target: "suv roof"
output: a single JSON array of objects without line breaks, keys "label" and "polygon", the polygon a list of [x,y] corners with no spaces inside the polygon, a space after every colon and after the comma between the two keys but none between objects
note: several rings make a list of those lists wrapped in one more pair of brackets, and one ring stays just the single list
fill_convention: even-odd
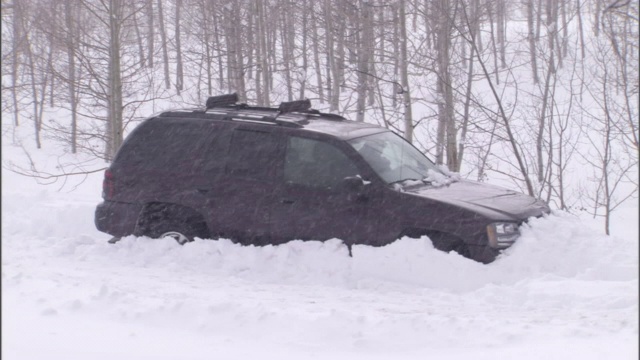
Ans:
[{"label": "suv roof", "polygon": [[247,122],[269,126],[279,126],[313,131],[328,134],[346,140],[388,130],[377,125],[348,120],[339,115],[321,112],[311,108],[311,104],[308,99],[289,102],[282,102],[278,108],[251,106],[238,102],[238,97],[235,93],[226,95],[217,96],[208,98],[206,108],[177,110],[166,111],[156,116],[156,118],[176,118]]}]

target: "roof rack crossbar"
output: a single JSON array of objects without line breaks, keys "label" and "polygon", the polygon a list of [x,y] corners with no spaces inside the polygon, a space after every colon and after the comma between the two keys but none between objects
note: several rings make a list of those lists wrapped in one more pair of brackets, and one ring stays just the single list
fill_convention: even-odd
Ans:
[{"label": "roof rack crossbar", "polygon": [[237,93],[229,94],[209,97],[206,102],[206,109],[210,109],[216,107],[231,105],[238,103],[239,98]]}]

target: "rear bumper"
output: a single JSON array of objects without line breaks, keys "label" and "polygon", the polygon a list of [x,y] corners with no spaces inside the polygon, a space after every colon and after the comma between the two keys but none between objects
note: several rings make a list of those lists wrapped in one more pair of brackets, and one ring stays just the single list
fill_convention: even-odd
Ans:
[{"label": "rear bumper", "polygon": [[133,234],[138,217],[141,209],[141,205],[136,204],[108,201],[104,201],[97,206],[95,213],[94,221],[97,229],[102,232],[118,237],[126,236]]}]

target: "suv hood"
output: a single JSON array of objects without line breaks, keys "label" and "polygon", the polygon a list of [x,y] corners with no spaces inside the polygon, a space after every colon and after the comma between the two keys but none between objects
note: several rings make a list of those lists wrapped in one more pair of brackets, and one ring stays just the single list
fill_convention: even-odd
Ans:
[{"label": "suv hood", "polygon": [[545,202],[519,192],[492,185],[465,180],[461,180],[445,186],[438,187],[427,185],[416,187],[410,187],[403,189],[405,193],[430,199],[436,201],[462,207],[480,214],[494,220],[502,220],[521,221],[533,217],[537,217],[551,211]]}]

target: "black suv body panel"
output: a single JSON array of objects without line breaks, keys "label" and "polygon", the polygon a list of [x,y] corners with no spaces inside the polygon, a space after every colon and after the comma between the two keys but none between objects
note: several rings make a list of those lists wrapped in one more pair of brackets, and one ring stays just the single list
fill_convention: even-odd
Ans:
[{"label": "black suv body panel", "polygon": [[[403,186],[389,185],[347,140],[390,131],[374,125],[342,120],[337,116],[315,112],[274,115],[275,109],[239,106],[217,109],[167,112],[144,121],[128,136],[105,175],[105,201],[96,207],[95,222],[97,229],[120,238],[129,234],[147,235],[139,224],[151,221],[149,212],[165,209],[153,216],[153,221],[167,221],[187,233],[197,223],[198,229],[187,235],[206,234],[211,238],[224,237],[245,244],[262,245],[283,243],[292,240],[326,240],[337,237],[347,244],[387,245],[404,235],[415,236],[428,235],[439,249],[458,251],[478,261],[491,262],[499,250],[490,244],[491,224],[504,222],[520,224],[528,218],[550,212],[545,203],[520,193],[469,181],[459,181],[440,186],[424,183]],[[170,222],[178,218],[182,223]]]}]

